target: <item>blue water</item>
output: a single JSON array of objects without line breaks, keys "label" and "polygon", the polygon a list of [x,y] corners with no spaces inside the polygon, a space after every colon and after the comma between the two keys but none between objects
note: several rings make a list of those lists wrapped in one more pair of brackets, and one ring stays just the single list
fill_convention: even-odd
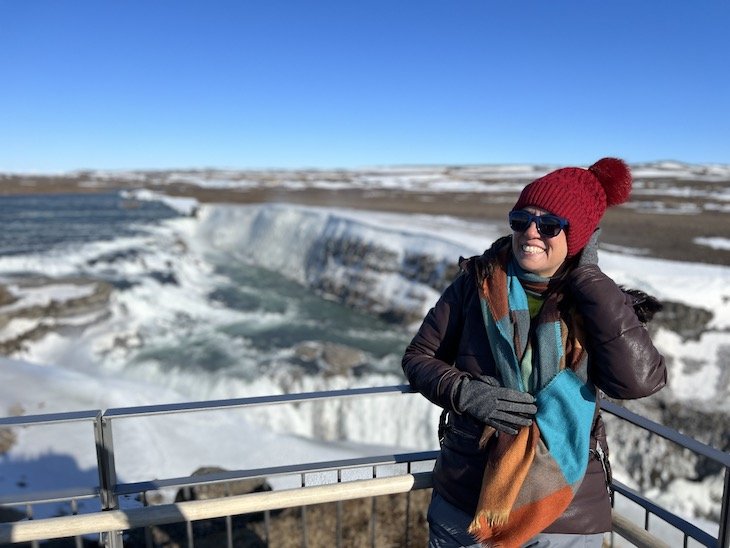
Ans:
[{"label": "blue water", "polygon": [[0,256],[43,252],[55,247],[71,244],[113,239],[122,236],[130,236],[139,233],[141,223],[152,223],[180,215],[162,202],[127,200],[118,193],[102,193],[98,194],[73,194],[6,196],[0,198]]},{"label": "blue water", "polygon": [[[262,373],[288,368],[316,375],[332,367],[321,356],[322,348],[335,345],[364,353],[363,363],[354,370],[355,375],[387,372],[400,374],[400,358],[409,338],[404,329],[314,294],[281,274],[248,264],[232,255],[212,256],[208,258],[221,283],[192,308],[234,310],[240,321],[198,321],[194,312],[150,319],[150,329],[141,332],[142,345],[127,351],[125,370],[151,365],[164,372],[185,371],[205,376],[215,374],[250,379]],[[146,227],[180,215],[162,202],[128,200],[116,193],[99,194],[14,196],[0,198],[0,257],[23,254],[43,255],[47,251],[67,247],[71,254],[77,252],[79,244],[136,235],[145,232]],[[145,254],[155,253],[153,240],[143,249],[124,245],[82,261],[89,271],[111,282],[119,293],[141,284],[159,284],[162,297],[165,285],[177,285],[177,273],[172,265],[169,270],[146,269],[131,280],[126,265],[145,263]],[[320,349],[317,357],[304,357],[299,349],[312,344]],[[98,355],[103,370],[106,356]],[[136,308],[132,302],[128,312],[133,315]]]},{"label": "blue water", "polygon": [[181,321],[176,330],[179,336],[173,341],[163,339],[150,343],[135,353],[132,360],[134,364],[153,363],[164,371],[182,370],[223,374],[248,379],[284,368],[300,370],[309,375],[327,371],[331,367],[320,356],[309,359],[300,355],[296,349],[313,343],[318,349],[330,344],[363,353],[364,361],[351,371],[356,375],[375,373],[400,373],[400,358],[408,340],[406,331],[380,319],[313,294],[280,274],[229,258],[215,266],[216,273],[225,281],[207,296],[210,301],[226,308],[242,312],[241,321],[206,325]]}]

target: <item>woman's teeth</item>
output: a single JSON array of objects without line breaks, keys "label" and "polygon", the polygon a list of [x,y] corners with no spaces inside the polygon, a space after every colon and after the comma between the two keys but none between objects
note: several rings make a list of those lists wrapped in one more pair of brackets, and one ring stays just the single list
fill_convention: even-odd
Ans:
[{"label": "woman's teeth", "polygon": [[530,254],[535,254],[544,252],[544,249],[540,248],[541,247],[527,245],[523,245],[522,248],[523,252]]}]

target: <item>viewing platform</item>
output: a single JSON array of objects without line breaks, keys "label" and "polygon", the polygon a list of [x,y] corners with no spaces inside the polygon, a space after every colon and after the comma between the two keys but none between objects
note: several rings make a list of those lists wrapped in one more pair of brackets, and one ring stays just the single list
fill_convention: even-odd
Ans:
[{"label": "viewing platform", "polygon": [[[117,450],[113,433],[122,421],[199,412],[225,413],[234,409],[309,402],[341,398],[394,397],[420,397],[405,385],[234,399],[0,418],[0,428],[53,427],[70,423],[89,424],[90,443],[96,448],[97,480],[94,484],[48,492],[31,492],[21,495],[0,495],[0,508],[17,510],[17,520],[0,523],[0,545],[42,546],[46,540],[68,538],[69,546],[102,546],[113,548],[128,546],[168,546],[153,534],[153,527],[178,523],[179,545],[204,546],[213,529],[195,527],[206,520],[217,520],[216,538],[222,546],[283,546],[277,535],[275,517],[285,509],[295,509],[296,535],[287,535],[286,546],[316,547],[325,528],[329,546],[350,546],[344,524],[345,503],[358,500],[370,507],[367,524],[360,527],[359,536],[367,546],[379,547],[384,528],[399,530],[399,536],[388,545],[422,547],[425,530],[425,505],[431,489],[431,471],[439,451],[410,452],[231,471],[210,469],[185,477],[154,478],[128,483],[119,482],[116,471]],[[653,436],[664,438],[684,449],[683,455],[706,458],[724,470],[724,482],[717,536],[708,533],[614,478],[612,486],[614,532],[606,536],[606,545],[651,547],[700,546],[730,548],[730,454],[713,448],[634,413],[613,402],[601,401],[602,410]],[[33,519],[37,509],[48,504],[67,504],[69,515]],[[241,532],[255,522],[258,541],[247,544]],[[162,491],[176,491],[179,495],[173,503],[154,495]],[[78,511],[80,501],[92,501],[95,511]],[[313,509],[322,504],[335,505],[323,514],[314,514]],[[643,519],[636,521],[636,512],[626,513],[627,504],[639,508]],[[215,448],[211,446],[209,462],[215,462]],[[279,487],[271,490],[267,483],[275,479]]]}]

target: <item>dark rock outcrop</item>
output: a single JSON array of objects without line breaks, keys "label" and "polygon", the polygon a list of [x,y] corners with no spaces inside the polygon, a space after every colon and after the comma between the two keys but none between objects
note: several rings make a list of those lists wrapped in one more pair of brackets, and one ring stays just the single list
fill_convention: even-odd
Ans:
[{"label": "dark rock outcrop", "polygon": [[[91,286],[90,292],[86,295],[63,300],[53,299],[45,304],[32,304],[26,307],[14,307],[0,308],[0,329],[7,325],[14,319],[19,318],[36,321],[26,330],[0,341],[0,354],[11,355],[24,349],[27,343],[41,338],[50,332],[60,332],[77,330],[85,328],[73,319],[94,313],[99,314],[89,321],[93,323],[103,316],[109,301],[113,286],[107,282],[98,280],[68,279],[44,279],[23,280],[23,283],[37,287],[45,285],[70,284]],[[0,301],[3,294],[8,304],[12,304],[18,300],[6,287],[0,286]]]}]

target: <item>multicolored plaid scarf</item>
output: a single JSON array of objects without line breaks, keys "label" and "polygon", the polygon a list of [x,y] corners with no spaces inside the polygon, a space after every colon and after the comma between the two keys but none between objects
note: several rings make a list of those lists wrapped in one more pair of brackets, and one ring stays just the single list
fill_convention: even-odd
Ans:
[{"label": "multicolored plaid scarf", "polygon": [[504,433],[494,436],[494,429],[487,427],[481,441],[492,445],[484,473],[478,506],[469,531],[478,541],[492,547],[517,547],[552,524],[567,508],[584,477],[588,462],[590,435],[596,404],[595,392],[586,382],[587,356],[578,339],[578,330],[572,320],[570,326],[562,319],[558,306],[565,297],[559,289],[548,291],[541,310],[531,322],[524,284],[541,280],[519,268],[508,246],[499,251],[492,275],[485,278],[480,289],[480,301],[489,342],[503,385],[514,389],[534,393],[538,412],[532,426],[522,428],[515,437]]}]

